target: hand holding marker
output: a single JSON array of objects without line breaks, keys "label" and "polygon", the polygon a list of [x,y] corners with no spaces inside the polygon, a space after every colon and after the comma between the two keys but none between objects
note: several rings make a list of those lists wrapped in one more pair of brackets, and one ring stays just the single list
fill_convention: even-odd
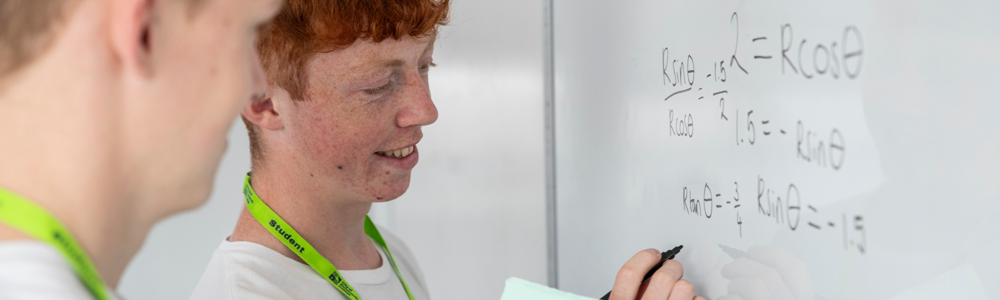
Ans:
[{"label": "hand holding marker", "polygon": [[[650,279],[657,270],[661,268],[665,261],[672,259],[678,254],[683,247],[683,244],[670,250],[661,253],[661,257],[659,262],[655,265],[647,272],[643,278],[642,282],[645,282]],[[600,298],[602,300],[608,300],[612,292],[610,290],[607,294]]]}]

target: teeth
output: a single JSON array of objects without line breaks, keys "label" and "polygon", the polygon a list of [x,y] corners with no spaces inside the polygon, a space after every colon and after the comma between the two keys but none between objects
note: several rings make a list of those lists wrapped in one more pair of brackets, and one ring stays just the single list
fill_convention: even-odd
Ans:
[{"label": "teeth", "polygon": [[413,153],[414,148],[415,147],[411,146],[409,147],[393,151],[377,152],[377,154],[378,154],[390,157],[399,158],[403,158],[408,156]]}]

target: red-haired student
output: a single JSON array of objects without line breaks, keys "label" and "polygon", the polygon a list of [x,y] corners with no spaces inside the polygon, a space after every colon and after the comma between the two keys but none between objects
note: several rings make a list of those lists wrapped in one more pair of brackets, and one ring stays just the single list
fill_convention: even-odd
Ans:
[{"label": "red-haired student", "polygon": [[[269,84],[266,96],[249,103],[242,112],[251,139],[252,173],[247,173],[243,192],[246,205],[231,236],[218,247],[192,297],[198,299],[429,299],[424,277],[413,256],[401,239],[373,224],[366,216],[373,203],[394,200],[406,191],[419,154],[416,147],[422,136],[421,127],[433,123],[439,116],[428,90],[428,69],[432,65],[433,43],[439,25],[446,23],[449,0],[293,0],[287,3],[272,22],[261,29],[258,47]],[[660,253],[644,249],[621,269],[611,298],[635,300],[644,288],[644,299],[694,299],[692,285],[680,279],[683,270],[677,261],[669,261],[645,288],[641,282],[644,273],[657,262]]]}]

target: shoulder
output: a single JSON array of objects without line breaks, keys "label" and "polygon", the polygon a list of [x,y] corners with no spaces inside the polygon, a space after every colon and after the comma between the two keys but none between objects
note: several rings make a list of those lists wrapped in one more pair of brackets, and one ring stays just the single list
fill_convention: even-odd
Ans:
[{"label": "shoulder", "polygon": [[56,250],[43,243],[35,241],[14,241],[0,243],[0,288],[0,299],[91,299],[90,293],[78,280],[72,268]]},{"label": "shoulder", "polygon": [[[381,226],[377,225],[375,226],[379,229],[379,233],[385,241],[387,246],[390,250],[393,256],[405,256],[408,261],[416,261],[411,251],[405,242],[393,232]],[[397,257],[396,260],[401,259]]]},{"label": "shoulder", "polygon": [[235,242],[223,241],[213,255],[196,288],[191,299],[297,299],[310,295],[310,286],[321,288],[328,285],[323,278],[316,276],[313,270],[264,246],[250,242]]}]

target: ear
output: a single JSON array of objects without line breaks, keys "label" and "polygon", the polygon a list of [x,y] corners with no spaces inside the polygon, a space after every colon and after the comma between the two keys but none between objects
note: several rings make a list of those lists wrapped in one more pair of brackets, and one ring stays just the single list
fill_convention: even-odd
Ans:
[{"label": "ear", "polygon": [[245,107],[242,114],[247,120],[261,128],[273,131],[283,129],[283,121],[274,97],[275,91],[281,88],[269,87],[265,93],[258,96],[254,96],[251,100]]},{"label": "ear", "polygon": [[151,17],[154,6],[154,0],[116,0],[112,2],[110,21],[111,43],[114,53],[126,71],[143,76],[153,74],[150,60],[151,55],[153,38],[151,34]]}]

